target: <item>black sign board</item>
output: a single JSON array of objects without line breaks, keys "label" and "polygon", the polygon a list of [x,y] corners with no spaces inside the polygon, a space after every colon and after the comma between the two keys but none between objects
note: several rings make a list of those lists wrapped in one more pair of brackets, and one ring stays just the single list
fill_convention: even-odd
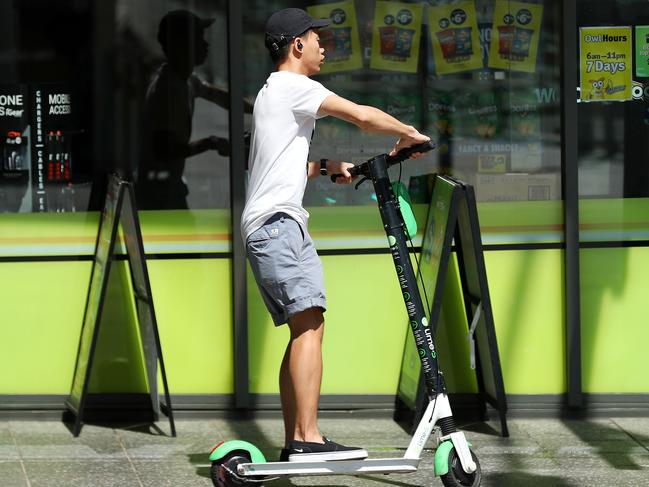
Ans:
[{"label": "black sign board", "polygon": [[[508,436],[506,417],[507,405],[484,262],[475,197],[472,187],[456,179],[437,175],[435,179],[423,241],[418,273],[418,280],[422,296],[426,296],[429,306],[429,322],[436,331],[442,306],[442,297],[453,241],[457,250],[457,259],[471,347],[471,367],[476,369],[480,400],[499,411],[502,436]],[[427,402],[417,349],[411,336],[407,335],[397,396],[405,406],[414,411],[416,419],[423,413]]]},{"label": "black sign board", "polygon": [[32,165],[33,209],[38,212],[51,211],[63,212],[74,211],[73,190],[71,184],[73,167],[71,141],[72,135],[80,132],[77,128],[76,113],[72,106],[74,96],[69,86],[58,84],[31,84],[31,93]]},{"label": "black sign board", "polygon": [[[76,417],[73,433],[76,437],[80,432],[88,393],[88,389],[111,266],[113,260],[119,225],[121,224],[127,252],[138,317],[138,324],[152,407],[156,420],[161,409],[169,418],[172,436],[176,435],[164,364],[146,264],[142,239],[137,212],[134,204],[135,198],[132,184],[114,175],[110,176],[104,208],[101,215],[95,250],[93,267],[91,274],[71,391],[65,405]],[[158,362],[164,387],[165,403],[160,401],[157,384]]]}]

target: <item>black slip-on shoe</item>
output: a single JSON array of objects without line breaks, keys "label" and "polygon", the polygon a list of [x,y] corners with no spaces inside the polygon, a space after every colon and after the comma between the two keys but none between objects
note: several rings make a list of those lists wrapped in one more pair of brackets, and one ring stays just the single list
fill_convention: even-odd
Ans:
[{"label": "black slip-on shoe", "polygon": [[290,462],[311,462],[324,461],[347,460],[357,460],[367,458],[368,454],[366,450],[361,448],[344,446],[334,442],[323,436],[323,443],[293,441],[289,442],[289,454],[288,458]]}]

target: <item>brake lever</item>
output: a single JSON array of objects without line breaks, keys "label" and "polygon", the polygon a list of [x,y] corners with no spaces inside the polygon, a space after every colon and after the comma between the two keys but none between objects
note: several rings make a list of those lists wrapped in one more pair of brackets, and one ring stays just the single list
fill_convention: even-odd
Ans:
[{"label": "brake lever", "polygon": [[367,181],[371,179],[368,177],[363,177],[355,186],[355,190],[357,190],[361,184]]}]

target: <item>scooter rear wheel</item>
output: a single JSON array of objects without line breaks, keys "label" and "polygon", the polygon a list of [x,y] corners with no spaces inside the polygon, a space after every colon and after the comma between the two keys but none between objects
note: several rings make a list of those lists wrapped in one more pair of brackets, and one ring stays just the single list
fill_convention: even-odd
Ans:
[{"label": "scooter rear wheel", "polygon": [[470,474],[465,472],[462,467],[459,457],[456,452],[455,447],[449,451],[448,465],[449,467],[448,473],[440,477],[444,486],[449,487],[479,487],[481,483],[481,469],[477,458],[473,452],[471,452],[472,458],[476,465],[476,471]]},{"label": "scooter rear wheel", "polygon": [[251,457],[247,452],[241,451],[234,451],[222,458],[213,462],[211,468],[211,478],[215,487],[237,487],[252,486],[261,487],[263,483],[259,480],[252,481],[242,477],[237,474],[237,465],[244,463],[251,463]]}]

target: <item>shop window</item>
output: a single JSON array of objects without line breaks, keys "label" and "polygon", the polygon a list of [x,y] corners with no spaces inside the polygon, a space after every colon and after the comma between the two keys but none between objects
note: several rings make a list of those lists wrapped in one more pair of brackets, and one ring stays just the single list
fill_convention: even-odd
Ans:
[{"label": "shop window", "polygon": [[[299,2],[244,2],[244,58],[255,61],[246,64],[245,92],[253,98],[274,67],[264,46],[264,23],[271,13],[281,8],[300,6],[316,17],[328,17],[333,22],[319,33],[326,57],[321,73],[314,78],[336,93],[355,102],[375,106],[431,136],[439,145],[435,152],[393,170],[395,179],[400,175],[423,214],[431,192],[432,173],[450,174],[475,186],[486,243],[554,242],[562,240],[560,124],[560,66],[559,5],[554,2],[517,2],[486,0],[455,2],[408,2],[362,1],[322,2],[316,0]],[[326,178],[311,180],[303,201],[312,214],[313,235],[320,247],[381,247],[380,226],[373,235],[374,222],[364,223],[376,202],[370,184],[359,187],[334,185]],[[364,133],[351,124],[329,117],[318,121],[312,142],[310,158],[315,161],[322,157],[358,163],[394,147],[394,137]],[[360,236],[336,240],[332,234],[346,231]]]},{"label": "shop window", "polygon": [[577,11],[579,72],[578,113],[578,155],[581,239],[588,241],[646,240],[649,226],[645,220],[649,207],[649,171],[646,166],[649,155],[649,112],[647,103],[649,99],[649,37],[649,9],[647,2],[627,1],[577,2]]},{"label": "shop window", "polygon": [[230,194],[226,2],[179,2],[168,0],[63,1],[27,0],[16,2],[7,0],[0,3],[0,223],[11,232],[0,232],[0,255],[75,255],[92,254],[98,216],[103,207],[108,173],[117,172],[134,182],[147,253],[226,252],[230,249]]},{"label": "shop window", "polygon": [[133,121],[127,142],[137,155],[130,169],[135,180],[138,205],[141,210],[168,210],[229,208],[229,174],[227,38],[225,2],[202,3],[152,0],[144,1],[116,0],[118,52],[116,59],[118,89],[125,100],[124,119]]},{"label": "shop window", "polygon": [[172,1],[58,2],[27,0],[19,2],[3,2],[0,35],[2,42],[0,90],[0,212],[77,212],[101,209],[106,175],[115,169],[138,183],[138,200],[141,210],[227,208],[229,204],[229,161],[226,27],[225,2],[189,6]]},{"label": "shop window", "polygon": [[0,40],[0,212],[72,212],[87,209],[91,196],[91,183],[93,175],[91,140],[94,124],[92,113],[92,10],[90,2],[47,2],[40,0],[27,0],[23,2],[4,1],[1,5]]}]

